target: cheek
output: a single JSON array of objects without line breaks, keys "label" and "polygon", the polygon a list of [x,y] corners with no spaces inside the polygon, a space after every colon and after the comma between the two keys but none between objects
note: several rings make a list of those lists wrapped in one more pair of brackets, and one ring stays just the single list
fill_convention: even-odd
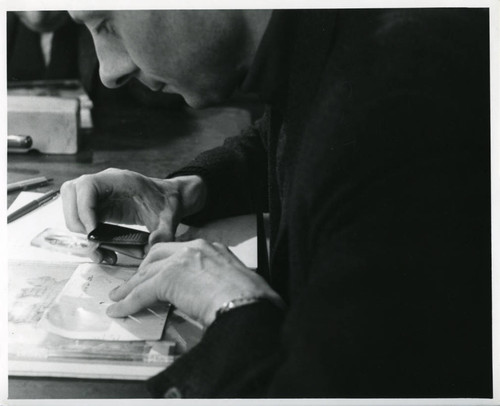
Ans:
[{"label": "cheek", "polygon": [[111,64],[116,61],[120,60],[125,53],[124,47],[120,43],[117,39],[111,38],[108,36],[96,35],[92,34],[94,42],[96,53],[98,57],[100,64]]},{"label": "cheek", "polygon": [[128,36],[123,39],[125,48],[133,61],[145,74],[155,76],[153,77],[164,76],[166,72],[168,72],[169,59],[166,55],[170,55],[168,44],[166,44],[159,38],[155,38],[152,34],[147,31],[143,31],[133,36]]},{"label": "cheek", "polygon": [[157,76],[161,75],[166,69],[166,63],[170,60],[174,41],[170,40],[171,35],[166,35],[168,31],[168,25],[164,18],[163,13],[158,12],[142,11],[144,12],[124,13],[120,13],[116,18],[117,31],[120,38],[130,57],[139,68],[146,74]]}]

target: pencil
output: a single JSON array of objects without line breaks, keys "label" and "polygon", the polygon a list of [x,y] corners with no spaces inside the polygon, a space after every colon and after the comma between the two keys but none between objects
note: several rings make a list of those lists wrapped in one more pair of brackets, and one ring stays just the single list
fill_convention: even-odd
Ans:
[{"label": "pencil", "polygon": [[8,184],[7,188],[7,192],[10,193],[15,191],[24,190],[34,187],[43,186],[52,181],[54,179],[43,177],[38,177],[36,178],[30,179],[17,182],[15,182]]},{"label": "pencil", "polygon": [[34,200],[18,209],[12,213],[7,217],[7,224],[27,214],[46,203],[54,198],[59,194],[59,190],[54,190],[45,194],[39,198]]}]

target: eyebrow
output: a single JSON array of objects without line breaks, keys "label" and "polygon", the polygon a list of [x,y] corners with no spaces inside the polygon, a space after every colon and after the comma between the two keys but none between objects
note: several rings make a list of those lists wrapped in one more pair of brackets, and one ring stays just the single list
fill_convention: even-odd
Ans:
[{"label": "eyebrow", "polygon": [[92,20],[99,18],[102,14],[102,12],[100,12],[92,11],[91,13],[85,16],[85,19],[83,19],[76,17],[71,16],[72,19],[78,24],[86,25],[88,23]]},{"label": "eyebrow", "polygon": [[78,24],[82,24],[82,25],[84,24],[83,20],[79,19],[80,18],[73,17],[71,16],[72,19]]}]

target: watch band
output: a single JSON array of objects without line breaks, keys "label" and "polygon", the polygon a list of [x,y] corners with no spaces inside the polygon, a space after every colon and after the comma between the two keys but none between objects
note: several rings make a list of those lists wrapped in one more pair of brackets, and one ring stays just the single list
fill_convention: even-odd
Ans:
[{"label": "watch band", "polygon": [[264,297],[260,297],[254,296],[256,297],[246,297],[238,298],[228,301],[224,302],[221,306],[216,312],[216,318],[222,314],[239,307],[248,305],[264,301],[270,300]]}]

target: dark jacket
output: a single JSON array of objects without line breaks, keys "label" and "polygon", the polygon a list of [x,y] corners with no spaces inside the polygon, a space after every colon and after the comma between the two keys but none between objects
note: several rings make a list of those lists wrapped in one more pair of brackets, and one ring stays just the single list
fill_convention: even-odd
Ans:
[{"label": "dark jacket", "polygon": [[484,10],[432,9],[426,10],[332,10],[275,12],[244,87],[258,92],[269,107],[259,123],[240,137],[230,139],[220,148],[207,152],[176,174],[200,174],[208,184],[209,202],[205,210],[189,220],[205,220],[217,217],[269,210],[271,221],[270,283],[289,304],[285,313],[266,302],[243,307],[221,315],[207,330],[200,344],[149,383],[156,396],[213,397],[492,397],[491,322],[489,75],[488,12]]}]

